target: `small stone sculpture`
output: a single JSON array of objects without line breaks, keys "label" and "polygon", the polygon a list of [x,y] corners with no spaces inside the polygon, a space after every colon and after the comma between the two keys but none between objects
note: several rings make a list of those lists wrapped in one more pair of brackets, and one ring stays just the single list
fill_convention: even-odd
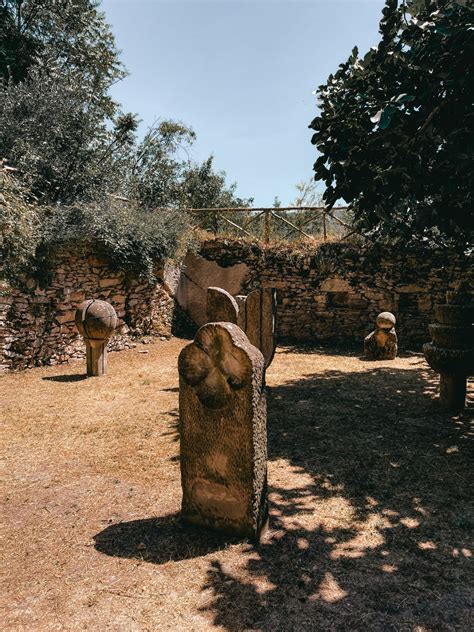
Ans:
[{"label": "small stone sculpture", "polygon": [[79,332],[84,338],[86,344],[87,366],[87,376],[100,376],[106,373],[107,367],[107,344],[115,329],[118,323],[117,315],[112,305],[103,300],[91,299],[82,303],[76,311],[75,320],[76,325]]},{"label": "small stone sculpture", "polygon": [[266,403],[264,377],[264,359],[260,351],[252,345],[239,327],[232,323],[218,322],[205,324],[197,333],[194,341],[181,351],[178,363],[180,379],[179,405],[180,411],[180,455],[183,496],[182,503],[182,516],[186,521],[224,531],[228,533],[257,540],[267,518],[267,486],[266,482],[267,464]]},{"label": "small stone sculpture", "polygon": [[382,312],[377,316],[376,323],[376,329],[367,336],[364,340],[364,350],[366,358],[374,360],[380,360],[395,359],[398,351],[397,339],[397,335],[395,331],[396,318],[391,312]]},{"label": "small stone sculpture", "polygon": [[226,291],[220,288],[209,287],[207,293],[207,322],[230,322],[238,325],[245,333],[251,343],[259,349],[264,355],[266,368],[271,364],[276,350],[276,315],[277,311],[276,290],[272,288],[263,288],[254,290],[248,295],[239,295],[234,298]]},{"label": "small stone sculpture", "polygon": [[429,326],[429,331],[433,342],[423,345],[423,352],[428,363],[434,371],[440,374],[440,403],[447,408],[457,412],[462,410],[465,405],[467,386],[467,376],[474,374],[474,306],[471,293],[461,291],[459,292],[447,292],[447,304],[435,305],[435,316],[438,322]]}]

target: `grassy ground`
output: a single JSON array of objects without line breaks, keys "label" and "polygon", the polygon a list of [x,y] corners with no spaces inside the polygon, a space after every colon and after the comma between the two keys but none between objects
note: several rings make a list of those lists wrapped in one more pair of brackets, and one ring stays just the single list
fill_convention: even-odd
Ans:
[{"label": "grassy ground", "polygon": [[472,566],[472,463],[469,459],[469,413],[454,418],[440,411],[435,400],[437,381],[421,356],[413,355],[390,362],[367,362],[350,352],[281,348],[268,372],[269,477],[271,506],[270,529],[259,546],[235,542],[179,524],[180,495],[176,358],[184,342],[176,339],[109,356],[109,373],[105,378],[84,379],[82,362],[0,377],[3,456],[3,539],[1,571],[6,577],[1,616],[3,630],[283,630],[401,630],[474,630]]}]

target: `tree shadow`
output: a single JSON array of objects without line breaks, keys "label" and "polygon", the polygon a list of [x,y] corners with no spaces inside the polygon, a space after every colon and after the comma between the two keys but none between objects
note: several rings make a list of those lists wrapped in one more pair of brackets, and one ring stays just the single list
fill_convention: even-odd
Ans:
[{"label": "tree shadow", "polygon": [[84,380],[88,378],[87,374],[63,374],[65,375],[47,376],[41,379],[45,381],[50,381],[66,383],[71,382],[76,382]]},{"label": "tree shadow", "polygon": [[212,614],[214,623],[230,630],[367,630],[434,629],[470,629],[472,611],[470,531],[474,525],[470,487],[472,455],[471,412],[452,418],[440,409],[434,398],[438,387],[437,377],[422,364],[416,371],[378,366],[356,374],[334,370],[302,377],[268,390],[269,445],[270,473],[277,484],[270,488],[271,530],[251,556],[243,556],[240,568],[230,570],[217,560],[212,561],[204,589],[214,596],[204,609]]},{"label": "tree shadow", "polygon": [[[336,368],[322,373],[310,373],[268,389],[268,431],[271,526],[258,545],[245,544],[210,560],[205,583],[206,603],[202,608],[217,626],[230,631],[251,630],[435,630],[472,629],[472,584],[470,539],[474,522],[470,487],[472,460],[472,410],[453,417],[441,410],[436,400],[439,379],[422,362],[407,370],[394,367],[369,365],[359,372],[345,372]],[[236,541],[222,534],[182,524],[176,514],[111,525],[94,537],[96,550],[107,555],[141,559],[155,564],[190,559],[219,552]],[[177,411],[173,410],[170,434],[177,438]]]},{"label": "tree shadow", "polygon": [[216,552],[237,541],[235,538],[201,529],[186,524],[181,521],[178,513],[161,517],[142,519],[111,525],[94,536],[96,550],[110,556],[144,560],[156,564],[162,564],[172,561],[177,561],[204,556],[211,552]]}]

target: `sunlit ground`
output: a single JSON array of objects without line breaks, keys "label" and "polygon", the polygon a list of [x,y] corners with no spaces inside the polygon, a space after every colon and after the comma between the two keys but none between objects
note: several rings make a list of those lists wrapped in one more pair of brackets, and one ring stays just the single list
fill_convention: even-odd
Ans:
[{"label": "sunlit ground", "polygon": [[1,437],[4,459],[2,520],[5,532],[1,566],[8,587],[2,603],[3,630],[418,630],[472,630],[472,453],[469,413],[454,417],[441,411],[436,400],[437,378],[418,354],[391,361],[367,362],[348,351],[281,348],[268,372],[269,477],[271,508],[270,529],[259,546],[233,542],[216,534],[185,527],[178,520],[181,499],[177,432],[178,400],[176,360],[184,341],[176,339],[109,356],[109,373],[105,378],[83,379],[84,366],[80,362],[0,377],[0,400],[4,425]]}]

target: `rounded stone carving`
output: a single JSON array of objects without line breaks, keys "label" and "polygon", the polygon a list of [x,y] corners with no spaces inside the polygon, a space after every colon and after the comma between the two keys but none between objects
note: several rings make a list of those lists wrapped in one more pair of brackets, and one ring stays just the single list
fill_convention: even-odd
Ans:
[{"label": "rounded stone carving", "polygon": [[396,318],[392,313],[388,312],[381,312],[377,317],[376,322],[376,326],[381,329],[390,329],[394,327],[396,323]]},{"label": "rounded stone carving", "polygon": [[117,315],[113,306],[105,301],[96,299],[90,299],[83,302],[76,311],[75,320],[76,326],[83,337],[90,340],[108,340],[112,335],[118,323]]},{"label": "rounded stone carving", "polygon": [[230,329],[228,331],[221,322],[220,327],[207,325],[199,330],[193,344],[187,346],[180,354],[178,364],[180,375],[187,384],[195,389],[197,396],[203,405],[211,409],[219,409],[228,406],[231,402],[231,391],[243,388],[251,378],[249,366],[244,352],[236,346],[230,332],[235,332],[234,337],[241,333],[237,327],[229,324]]}]

